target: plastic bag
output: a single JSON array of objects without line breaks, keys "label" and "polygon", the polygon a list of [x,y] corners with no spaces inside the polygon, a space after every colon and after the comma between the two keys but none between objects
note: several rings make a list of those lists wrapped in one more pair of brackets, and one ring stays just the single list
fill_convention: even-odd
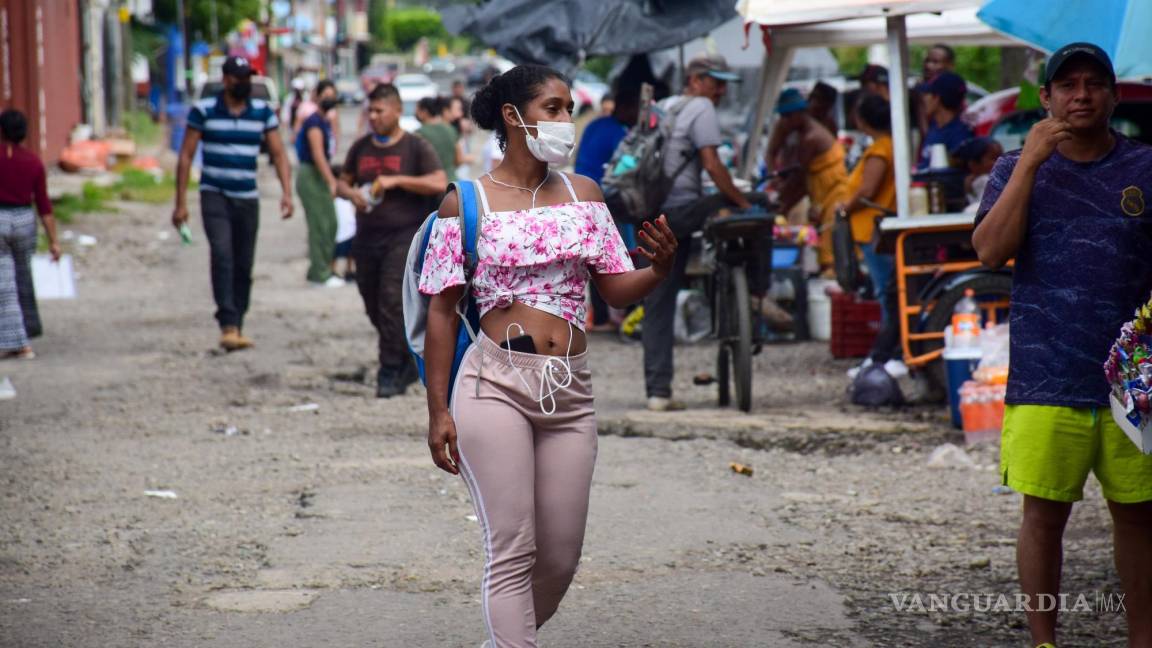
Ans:
[{"label": "plastic bag", "polygon": [[712,331],[712,316],[710,306],[704,295],[699,290],[680,290],[677,295],[677,303],[674,324],[674,336],[677,343],[694,343],[706,338]]}]

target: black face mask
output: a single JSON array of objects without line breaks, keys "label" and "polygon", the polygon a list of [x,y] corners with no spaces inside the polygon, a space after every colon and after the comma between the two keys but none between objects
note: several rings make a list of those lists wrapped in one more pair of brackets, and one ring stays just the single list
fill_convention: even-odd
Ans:
[{"label": "black face mask", "polygon": [[250,97],[252,90],[252,85],[249,80],[235,82],[231,89],[230,88],[229,93],[235,100],[245,100]]},{"label": "black face mask", "polygon": [[328,98],[320,101],[319,104],[320,110],[325,113],[326,113],[334,108],[338,105],[338,100],[334,98]]}]

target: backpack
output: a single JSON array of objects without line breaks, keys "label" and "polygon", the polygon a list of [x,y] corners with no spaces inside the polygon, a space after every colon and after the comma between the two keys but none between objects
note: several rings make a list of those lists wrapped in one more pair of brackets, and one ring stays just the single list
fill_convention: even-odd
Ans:
[{"label": "backpack", "polygon": [[[471,293],[471,283],[477,264],[477,244],[479,233],[479,214],[476,189],[472,181],[458,181],[449,185],[448,191],[457,191],[463,228],[465,291],[456,309],[461,319],[457,331],[449,387],[449,396],[464,355],[475,339],[479,324],[479,309]],[[426,219],[414,236],[407,255],[402,290],[402,300],[407,344],[416,364],[421,382],[426,385],[427,380],[424,356],[428,309],[431,298],[418,290],[426,252],[435,221],[440,217],[437,211],[433,211]]]},{"label": "backpack", "polygon": [[670,176],[665,169],[665,161],[678,115],[693,99],[687,98],[674,105],[663,118],[655,111],[631,129],[618,146],[609,162],[602,180],[602,186],[605,202],[614,218],[623,222],[638,224],[657,217],[676,179],[696,156],[694,150]]}]

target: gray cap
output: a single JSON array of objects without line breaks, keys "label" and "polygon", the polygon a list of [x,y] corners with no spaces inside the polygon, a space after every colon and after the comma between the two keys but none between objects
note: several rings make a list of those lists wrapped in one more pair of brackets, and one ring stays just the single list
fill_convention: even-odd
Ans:
[{"label": "gray cap", "polygon": [[705,74],[723,81],[740,81],[740,76],[732,71],[724,57],[717,54],[702,53],[692,58],[686,66],[685,76],[690,77]]}]

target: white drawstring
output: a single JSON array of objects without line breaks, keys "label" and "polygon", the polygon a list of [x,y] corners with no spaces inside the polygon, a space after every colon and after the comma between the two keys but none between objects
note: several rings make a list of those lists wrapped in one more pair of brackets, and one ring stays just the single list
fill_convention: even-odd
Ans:
[{"label": "white drawstring", "polygon": [[[555,395],[572,384],[574,378],[571,370],[570,359],[571,350],[574,333],[571,322],[568,322],[569,328],[569,341],[565,357],[562,359],[557,356],[545,356],[544,365],[541,370],[540,383],[537,397],[533,399],[540,407],[542,413],[547,416],[554,414],[557,406]],[[511,348],[506,348],[509,363],[513,368],[529,393],[532,389],[518,368],[514,363]],[[506,335],[505,346],[510,346],[512,327],[519,329],[521,337],[527,333],[519,323],[511,323],[506,328]],[[544,403],[550,402],[550,407]],[[563,376],[558,379],[557,374]]]}]

